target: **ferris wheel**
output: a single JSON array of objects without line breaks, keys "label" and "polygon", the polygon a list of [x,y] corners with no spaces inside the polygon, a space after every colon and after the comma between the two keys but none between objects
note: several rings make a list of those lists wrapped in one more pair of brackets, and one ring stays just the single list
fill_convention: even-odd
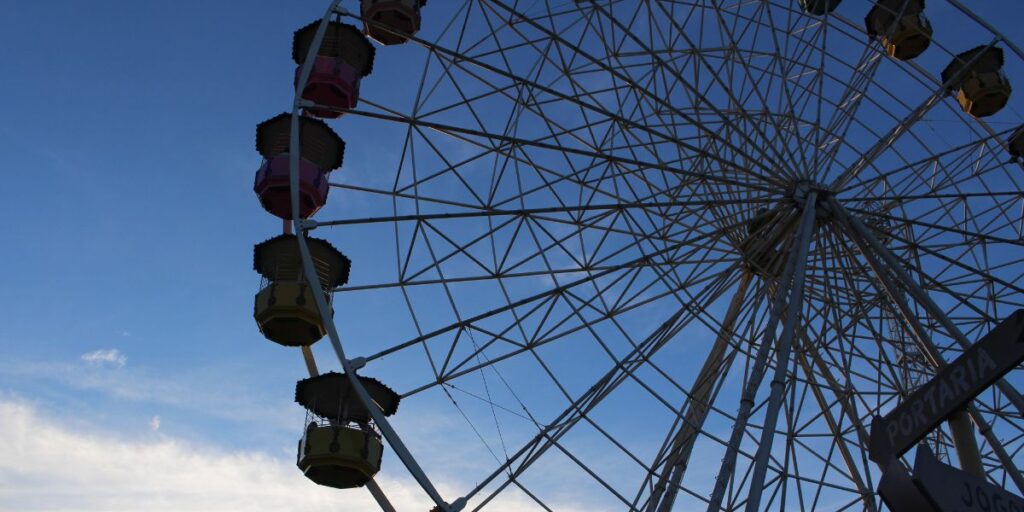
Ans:
[{"label": "ferris wheel", "polygon": [[[996,337],[1024,345],[1024,119],[1015,107],[1011,83],[1024,66],[1024,51],[957,0],[879,0],[512,1],[334,0],[321,18],[293,33],[295,103],[290,110],[258,124],[255,144],[263,159],[254,188],[265,210],[284,220],[284,233],[255,246],[254,266],[263,278],[254,313],[262,334],[277,344],[300,348],[310,375],[296,384],[296,401],[308,411],[295,460],[310,481],[337,488],[367,487],[384,511],[395,509],[377,475],[408,474],[423,491],[423,510],[638,510],[908,510],[884,489],[924,496],[919,506],[942,509],[921,485],[914,461],[934,452],[938,463],[985,491],[1024,494],[1024,374],[1010,357],[992,357],[980,349]],[[346,147],[362,151],[362,164],[344,165]],[[340,371],[321,373],[326,355],[337,360]]]}]

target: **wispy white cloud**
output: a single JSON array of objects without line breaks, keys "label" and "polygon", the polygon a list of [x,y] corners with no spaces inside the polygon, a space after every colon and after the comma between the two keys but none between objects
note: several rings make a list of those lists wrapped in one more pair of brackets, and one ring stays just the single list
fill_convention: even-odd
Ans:
[{"label": "wispy white cloud", "polygon": [[127,356],[114,347],[113,349],[101,349],[81,355],[81,359],[85,362],[96,365],[111,365],[120,368],[124,367],[127,361]]},{"label": "wispy white cloud", "polygon": [[151,419],[149,424],[151,429],[154,431],[160,430],[159,429],[161,425],[161,421],[160,416],[153,416]]},{"label": "wispy white cloud", "polygon": [[[0,367],[0,376],[10,376],[25,380],[52,382],[71,390],[98,392],[116,400],[172,407],[200,413],[211,417],[241,422],[257,423],[266,428],[294,428],[298,410],[290,404],[272,403],[238,383],[220,378],[220,373],[198,370],[187,375],[171,375],[141,365],[117,366],[117,356],[124,356],[119,351],[112,359],[116,362],[107,362],[111,355],[93,352],[82,356],[80,362],[42,361],[11,361]],[[115,365],[119,371],[111,371],[110,365]]]},{"label": "wispy white cloud", "polygon": [[[71,511],[222,511],[371,511],[380,509],[363,488],[341,491],[317,486],[302,477],[292,461],[279,459],[259,452],[230,451],[157,434],[147,439],[132,439],[119,432],[103,431],[83,432],[56,421],[32,404],[16,399],[0,396],[0,481],[1,510]],[[380,475],[379,483],[398,510],[429,510],[427,497],[394,464],[391,475]],[[489,511],[500,512],[541,510],[537,505],[524,496],[509,493],[487,507]],[[585,507],[565,503],[552,505],[559,511],[580,511]],[[452,488],[442,483],[438,486],[444,495],[452,497]]]}]

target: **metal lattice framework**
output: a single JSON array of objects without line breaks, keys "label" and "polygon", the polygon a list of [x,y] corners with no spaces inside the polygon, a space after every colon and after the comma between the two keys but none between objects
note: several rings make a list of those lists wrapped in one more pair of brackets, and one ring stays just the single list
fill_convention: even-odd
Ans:
[{"label": "metal lattice framework", "polygon": [[[954,0],[931,0],[926,9],[937,29],[929,51],[913,62],[894,61],[865,32],[861,18],[875,2],[849,0],[824,17],[806,14],[796,0],[564,1],[461,0],[431,3],[424,11],[424,30],[398,51],[379,50],[376,75],[367,79],[359,105],[338,122],[374,127],[391,148],[375,156],[371,178],[348,169],[332,180],[334,202],[347,205],[338,217],[295,222],[296,232],[373,245],[363,260],[355,253],[352,283],[335,291],[331,343],[345,371],[370,373],[400,390],[405,404],[394,422],[375,418],[391,448],[435,504],[446,510],[502,508],[558,510],[579,502],[590,510],[883,510],[874,492],[881,470],[866,456],[869,424],[1024,302],[1024,172],[1006,152],[1006,140],[1021,120],[1011,107],[984,122],[968,117],[948,95],[938,73],[955,54],[977,44],[1004,47],[1010,71],[1024,62],[1024,53]],[[1024,492],[1024,400],[1016,390],[1023,376],[1015,370],[927,439],[942,456],[1011,490]],[[392,58],[416,77],[396,88],[373,88]],[[369,304],[390,321],[364,326],[352,311]],[[441,497],[431,481],[455,482],[457,496]],[[333,2],[324,18],[358,17]],[[443,426],[419,436],[426,411]],[[298,112],[308,104],[295,100],[292,147],[298,146]],[[387,488],[369,487],[387,511]],[[349,147],[372,142],[348,131]],[[295,193],[298,152],[293,152],[292,188]],[[306,269],[313,266],[301,235]]]}]

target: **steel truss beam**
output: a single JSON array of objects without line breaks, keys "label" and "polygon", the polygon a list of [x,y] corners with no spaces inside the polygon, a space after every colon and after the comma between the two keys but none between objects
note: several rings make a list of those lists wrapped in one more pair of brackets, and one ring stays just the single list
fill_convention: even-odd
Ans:
[{"label": "steel truss beam", "polygon": [[714,345],[691,388],[691,393],[684,405],[686,413],[671,443],[670,451],[664,459],[663,469],[646,508],[647,512],[668,512],[674,504],[680,483],[689,465],[689,459],[696,442],[698,434],[702,429],[714,398],[713,393],[728,368],[726,364],[726,352],[734,333],[734,325],[740,313],[752,276],[749,271],[745,271],[726,313]]},{"label": "steel truss beam", "polygon": [[[813,206],[805,207],[786,267],[780,280],[772,306],[771,315],[753,364],[752,370],[742,397],[740,407],[707,510],[711,512],[718,512],[721,508],[727,487],[731,480],[739,450],[755,401],[756,395],[766,371],[769,353],[775,342],[777,325],[782,314],[786,309],[786,296],[791,301],[782,336],[777,349],[776,373],[773,377],[772,392],[776,420],[782,391],[792,338],[800,308],[793,300],[802,301],[802,291],[807,253],[813,229],[815,210]],[[763,460],[766,466],[770,448],[770,440],[768,450],[759,449],[755,461]],[[769,439],[774,435],[774,426],[766,421],[764,431]],[[813,205],[817,193],[811,192],[807,205]],[[798,284],[801,292],[795,291]]]}]

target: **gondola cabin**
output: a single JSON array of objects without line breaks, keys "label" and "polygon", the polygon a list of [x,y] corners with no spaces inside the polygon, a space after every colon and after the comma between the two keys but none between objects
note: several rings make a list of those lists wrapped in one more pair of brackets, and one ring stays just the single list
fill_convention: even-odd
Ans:
[{"label": "gondola cabin", "polygon": [[[299,218],[308,218],[326,204],[329,190],[328,173],[341,166],[345,147],[343,140],[321,121],[302,116],[300,120],[299,199]],[[273,215],[290,221],[293,217],[290,183],[290,136],[291,114],[283,113],[259,124],[256,133],[256,149],[265,158],[255,177],[254,190],[263,208]]]},{"label": "gondola cabin", "polygon": [[986,117],[995,114],[1007,104],[1012,88],[1002,69],[1004,61],[1002,48],[987,46],[980,46],[957,55],[949,65],[942,71],[942,80],[948,87],[950,92],[955,95],[963,111],[976,118]]},{"label": "gondola cabin", "polygon": [[[383,445],[370,413],[353,388],[347,374],[331,372],[299,381],[296,386],[296,402],[307,409],[307,427],[298,445],[297,465],[307,478],[320,485],[343,489],[363,486],[380,470],[383,451]],[[383,415],[390,416],[396,412],[400,398],[394,391],[375,379],[355,376]]]},{"label": "gondola cabin", "polygon": [[401,44],[407,41],[409,36],[415,35],[419,31],[421,23],[421,9],[426,4],[426,0],[361,0],[361,11],[364,22],[364,33],[373,39],[385,45],[392,45]]},{"label": "gondola cabin", "polygon": [[360,487],[366,484],[380,469],[383,450],[383,446],[378,433],[349,426],[337,426],[326,423],[311,422],[299,443],[297,465],[306,477],[320,485],[342,489]]},{"label": "gondola cabin", "polygon": [[[271,214],[284,219],[292,219],[289,178],[290,174],[290,158],[287,152],[264,162],[255,175],[254,189],[264,209]],[[326,173],[307,160],[299,159],[299,218],[308,218],[326,203],[329,188]]]},{"label": "gondola cabin", "polygon": [[799,4],[804,11],[810,14],[820,16],[830,13],[836,9],[841,2],[841,0],[799,0]]},{"label": "gondola cabin", "polygon": [[297,240],[294,235],[284,234],[256,245],[254,249],[254,268],[263,278],[263,283],[255,298],[254,317],[261,332],[266,338],[284,346],[310,346],[326,334],[325,325],[316,305],[314,294],[323,293],[329,304],[331,290],[347,282],[350,268],[350,260],[326,241],[310,237],[306,239],[319,281],[311,287],[305,278]]},{"label": "gondola cabin", "polygon": [[[324,118],[335,118],[340,116],[342,110],[354,108],[358,103],[360,80],[371,73],[375,49],[359,29],[352,25],[331,21],[327,25],[321,45],[314,54],[311,73],[301,92],[301,97],[318,105],[307,110],[312,115]],[[320,22],[315,22],[296,31],[293,40],[292,56],[297,65],[295,80],[297,88],[302,68],[314,40]]]},{"label": "gondola cabin", "polygon": [[1024,124],[1015,130],[1011,135],[1008,142],[1008,149],[1010,154],[1017,159],[1024,157]]},{"label": "gondola cabin", "polygon": [[879,0],[869,12],[865,19],[866,30],[869,35],[880,40],[888,55],[899,60],[910,60],[922,54],[930,45],[933,33],[931,24],[923,13],[925,0]]}]

